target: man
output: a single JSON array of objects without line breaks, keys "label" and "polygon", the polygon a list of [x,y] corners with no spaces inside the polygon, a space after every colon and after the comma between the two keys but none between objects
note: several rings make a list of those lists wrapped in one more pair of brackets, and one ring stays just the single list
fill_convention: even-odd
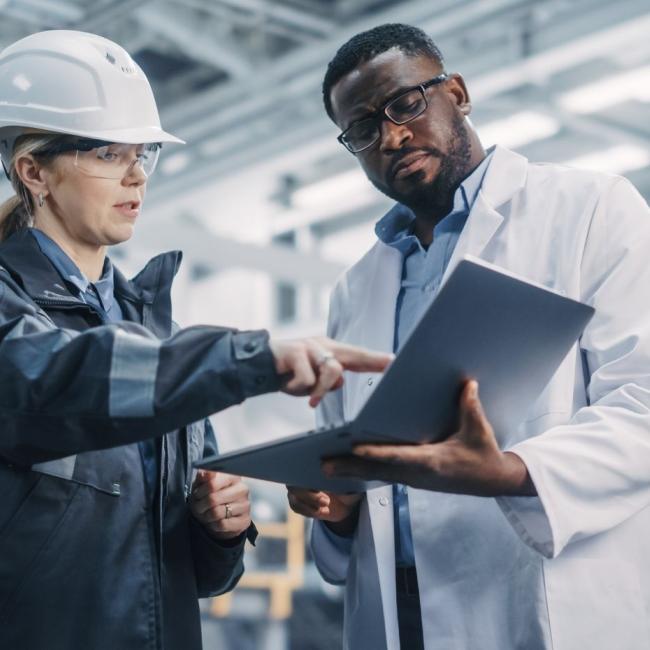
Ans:
[{"label": "man", "polygon": [[[335,339],[391,351],[398,349],[454,264],[466,254],[478,256],[595,307],[596,315],[516,431],[493,431],[482,411],[476,381],[467,381],[460,399],[460,430],[442,443],[417,446],[358,446],[353,456],[325,461],[325,473],[383,480],[394,484],[354,496],[289,489],[292,509],[314,519],[312,551],[324,579],[345,586],[345,647],[356,650],[512,650],[613,650],[650,648],[650,563],[646,549],[650,528],[650,325],[646,305],[650,274],[650,222],[647,204],[624,178],[535,163],[500,147],[485,151],[468,118],[472,105],[462,77],[445,72],[441,53],[421,30],[403,25],[384,25],[353,37],[331,60],[323,84],[326,111],[342,131],[338,140],[354,154],[373,185],[398,202],[376,225],[377,243],[339,282],[332,295],[329,332]],[[323,401],[321,416],[324,421],[349,419],[357,412],[372,388],[368,376],[359,375]]]}]

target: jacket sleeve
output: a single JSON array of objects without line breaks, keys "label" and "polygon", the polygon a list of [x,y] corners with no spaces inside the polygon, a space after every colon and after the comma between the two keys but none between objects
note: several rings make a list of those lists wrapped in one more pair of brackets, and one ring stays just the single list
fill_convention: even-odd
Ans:
[{"label": "jacket sleeve", "polygon": [[554,427],[540,435],[521,442],[510,449],[524,460],[539,495],[537,499],[521,497],[499,499],[499,504],[523,541],[547,557],[556,557],[566,545],[611,529],[650,504],[650,323],[647,294],[650,284],[650,265],[647,260],[650,249],[650,212],[644,200],[625,179],[617,179],[604,191],[593,215],[581,262],[581,299],[597,310],[581,339],[581,349],[586,365],[588,405],[578,410],[568,423]]},{"label": "jacket sleeve", "polygon": [[81,332],[59,329],[20,289],[5,270],[0,267],[0,417],[3,423],[0,435],[0,457],[11,463],[25,466],[86,451],[122,445],[159,435],[242,401],[248,397],[278,389],[280,384],[265,331],[238,332],[232,329],[204,326],[183,329],[167,339],[159,340],[143,327],[125,322],[97,327]]},{"label": "jacket sleeve", "polygon": [[[199,597],[203,598],[216,596],[232,590],[237,584],[244,571],[243,557],[246,539],[254,545],[258,534],[255,526],[252,522],[250,527],[238,537],[231,540],[215,540],[201,523],[190,514],[190,536],[194,566]],[[203,455],[204,459],[218,453],[218,446],[214,430],[209,419],[205,419],[205,441]]]},{"label": "jacket sleeve", "polygon": [[[310,548],[317,568],[323,579],[332,584],[340,585],[345,582],[348,571],[353,537],[347,538],[339,536],[330,531],[322,521],[314,520],[311,533]],[[340,422],[344,420],[343,398],[342,389],[335,391],[331,391],[324,396],[316,412],[316,417],[318,426],[326,425],[335,422]],[[342,313],[339,305],[341,284],[339,283],[332,293],[327,329],[327,336],[336,339],[339,329],[339,318]]]}]

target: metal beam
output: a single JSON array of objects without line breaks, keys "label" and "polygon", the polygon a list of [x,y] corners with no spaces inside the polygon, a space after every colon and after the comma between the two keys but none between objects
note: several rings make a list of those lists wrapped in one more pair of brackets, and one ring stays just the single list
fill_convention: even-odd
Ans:
[{"label": "metal beam", "polygon": [[93,3],[93,9],[87,13],[80,21],[71,22],[69,27],[80,31],[95,32],[99,33],[109,25],[123,16],[130,14],[140,7],[149,3],[152,0],[122,0],[118,2],[107,1],[98,5]]},{"label": "metal beam", "polygon": [[217,235],[190,220],[185,220],[181,223],[158,222],[152,227],[138,229],[135,236],[124,248],[128,251],[138,250],[142,254],[173,249],[179,249],[184,251],[187,263],[215,270],[237,268],[260,271],[267,273],[276,280],[291,283],[302,283],[319,287],[332,285],[344,269],[344,265],[319,258],[313,254],[302,253],[294,249],[278,245],[259,245],[246,243]]},{"label": "metal beam", "polygon": [[63,21],[77,21],[82,18],[83,12],[81,8],[68,2],[57,0],[22,0],[22,4],[28,8],[32,8],[38,11],[42,11],[50,16],[54,22]]},{"label": "metal beam", "polygon": [[[245,85],[235,82],[227,83],[166,109],[163,114],[168,128],[173,129],[179,124],[193,124],[182,137],[188,139],[200,131],[211,130],[223,126],[224,120],[220,117],[219,108],[238,104],[242,111],[256,110],[261,111],[274,102],[278,91],[288,92],[293,88],[297,89],[294,95],[303,93],[305,88],[310,88],[317,93],[327,63],[340,44],[355,34],[382,22],[404,22],[421,25],[427,22],[435,27],[436,35],[444,34],[446,29],[458,29],[471,6],[474,21],[490,15],[496,5],[501,10],[525,5],[529,0],[496,0],[489,2],[474,0],[440,15],[430,3],[423,3],[419,0],[412,0],[362,19],[342,28],[334,35],[318,45],[296,51],[274,62],[272,66],[261,66]],[[251,94],[251,87],[257,90]]]},{"label": "metal beam", "polygon": [[[578,39],[572,39],[568,43],[537,54],[513,64],[504,69],[488,73],[472,81],[472,98],[480,100],[491,97],[530,83],[540,83],[550,79],[553,75],[604,55],[608,52],[615,52],[639,40],[645,40],[650,32],[650,15],[641,15],[590,34]],[[614,6],[614,10],[620,10],[620,6]]]},{"label": "metal beam", "polygon": [[[168,121],[166,112],[163,117],[165,125],[189,140],[189,150],[195,144],[196,161],[201,160],[203,182],[232,170],[233,166],[247,164],[259,156],[267,156],[292,146],[296,131],[324,135],[328,132],[328,122],[320,107],[300,118],[288,113],[282,121],[282,109],[303,100],[307,96],[319,97],[320,80],[326,63],[322,57],[324,46],[317,46],[287,57],[273,68],[259,84],[253,79],[244,96],[237,96],[241,86],[227,83],[222,90],[209,92],[191,103],[184,118],[190,122],[174,126],[175,120]],[[628,44],[643,39],[650,30],[650,17],[643,16],[608,28],[504,66],[501,70],[474,74],[469,85],[473,100],[484,100],[525,84],[575,66],[579,62],[588,61],[612,49],[612,43]],[[462,17],[452,10],[444,19],[425,19],[421,22],[426,28],[444,23],[448,28],[459,29]],[[183,182],[195,187],[196,166],[164,181],[182,191]],[[628,1],[607,9],[611,26],[614,13],[625,17],[642,6],[637,2]],[[466,9],[465,18],[476,22],[482,15],[486,3],[472,3]],[[216,144],[210,151],[197,149],[208,133]],[[501,10],[523,6],[521,2],[500,0]],[[267,127],[275,114],[279,120],[271,131]],[[204,117],[190,118],[199,107],[203,109]],[[293,124],[291,129],[282,128],[287,123]],[[409,3],[410,10],[413,14],[417,9]],[[218,144],[221,139],[225,145],[222,149]],[[418,3],[419,11],[423,12],[422,6]]]},{"label": "metal beam", "polygon": [[144,7],[135,12],[142,27],[153,31],[174,43],[190,58],[202,61],[218,69],[226,71],[232,78],[243,78],[249,76],[252,72],[252,65],[247,59],[247,53],[225,33],[209,33],[204,23],[195,18],[189,13],[167,4],[158,4],[154,6]]},{"label": "metal beam", "polygon": [[[335,133],[325,120],[316,122],[311,121],[301,124],[281,138],[272,137],[270,133],[265,137],[255,131],[248,142],[241,142],[240,146],[233,145],[207,158],[197,157],[192,164],[181,171],[170,176],[159,175],[153,179],[147,191],[147,205],[155,205],[173,198],[215,181],[219,177],[236,172],[247,165],[256,164],[305,145],[310,142],[331,137],[331,152],[335,152],[340,145],[336,142]],[[196,153],[187,149],[183,149],[191,159]],[[247,137],[239,133],[233,132],[233,138]]]},{"label": "metal beam", "polygon": [[303,44],[313,43],[318,37],[312,34],[270,21],[266,16],[260,16],[249,13],[244,14],[224,5],[200,0],[182,0],[182,4],[187,7],[205,12],[212,16],[217,20],[228,23],[233,26],[254,30]]},{"label": "metal beam", "polygon": [[[565,128],[575,133],[586,135],[591,140],[598,142],[605,140],[615,145],[628,144],[645,149],[650,148],[650,140],[647,132],[642,129],[617,124],[599,115],[575,114],[565,109],[556,102],[554,98],[540,88],[527,93],[525,98],[535,112],[551,117],[561,124]],[[490,110],[501,111],[504,115],[513,114],[521,110],[521,97],[517,100],[500,97],[485,101]],[[479,124],[477,129],[480,136],[481,128]]]},{"label": "metal beam", "polygon": [[218,4],[229,6],[239,10],[244,10],[278,22],[287,26],[321,36],[328,36],[334,31],[336,24],[331,20],[318,16],[313,13],[295,8],[284,6],[277,2],[270,2],[266,0],[218,0]]}]

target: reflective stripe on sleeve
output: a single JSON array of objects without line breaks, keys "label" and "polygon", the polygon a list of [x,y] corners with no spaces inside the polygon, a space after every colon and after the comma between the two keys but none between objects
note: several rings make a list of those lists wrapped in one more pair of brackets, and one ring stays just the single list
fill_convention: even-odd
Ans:
[{"label": "reflective stripe on sleeve", "polygon": [[154,393],[159,359],[160,341],[126,332],[122,330],[117,330],[113,348],[110,375],[109,398],[109,416],[114,417],[144,417],[154,415]]}]

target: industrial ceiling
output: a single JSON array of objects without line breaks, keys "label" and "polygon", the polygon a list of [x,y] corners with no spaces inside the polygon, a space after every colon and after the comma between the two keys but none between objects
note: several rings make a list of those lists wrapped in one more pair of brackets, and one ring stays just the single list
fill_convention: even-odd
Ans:
[{"label": "industrial ceiling", "polygon": [[[279,280],[289,281],[299,267],[302,281],[326,286],[341,269],[342,262],[318,253],[325,249],[314,244],[352,228],[373,223],[388,203],[364,183],[353,158],[335,142],[336,131],[322,109],[320,86],[325,67],[339,45],[354,33],[384,22],[408,22],[428,31],[444,53],[449,69],[464,74],[474,103],[473,119],[486,145],[498,142],[519,150],[533,160],[557,161],[625,174],[650,199],[650,14],[647,0],[351,0],[113,0],[0,0],[0,48],[33,31],[56,28],[89,30],[115,40],[128,49],[150,77],[166,129],[187,141],[186,147],[166,149],[158,172],[150,183],[147,210],[161,217],[143,222],[135,243],[122,251],[128,256],[145,241],[152,248],[184,246],[194,267],[205,271],[237,265],[266,271]],[[244,205],[255,194],[258,199],[240,215],[225,230],[218,225],[225,206]]]}]

